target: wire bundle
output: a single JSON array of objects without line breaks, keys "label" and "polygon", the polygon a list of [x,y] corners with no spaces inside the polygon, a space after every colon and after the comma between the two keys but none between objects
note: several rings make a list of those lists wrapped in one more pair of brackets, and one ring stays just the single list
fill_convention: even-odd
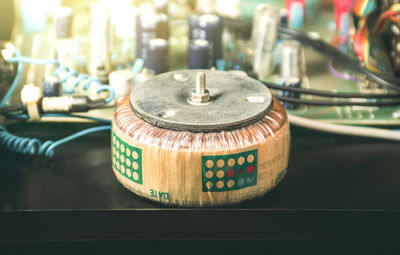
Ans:
[{"label": "wire bundle", "polygon": [[[94,127],[86,129],[61,139],[56,141],[49,140],[43,143],[42,143],[36,138],[32,138],[22,137],[9,133],[4,126],[0,125],[0,144],[5,148],[12,151],[23,154],[36,155],[42,155],[46,157],[53,157],[56,147],[78,138],[93,133],[112,129],[110,125]],[[20,52],[15,50],[15,57],[9,58],[8,61],[12,63],[18,63],[17,73],[12,84],[4,97],[0,102],[0,114],[18,111],[22,109],[22,105],[4,107],[9,99],[15,91],[20,81],[23,69],[23,63],[38,64],[42,65],[53,64],[58,65],[58,61],[53,59],[48,60],[36,59],[21,56]],[[110,121],[102,119],[76,115],[62,114],[43,114],[44,117],[72,117],[85,118],[97,122],[110,123]],[[97,94],[105,90],[111,94],[106,101],[111,101],[114,97],[114,92],[112,88],[108,88],[101,84],[97,90]],[[8,115],[9,118],[22,119],[28,119],[30,116],[24,115]],[[67,69],[63,68],[57,68],[58,73]],[[69,72],[69,75],[75,75],[80,76],[75,72]],[[79,82],[87,78],[81,76]],[[90,84],[88,82],[87,88]]]},{"label": "wire bundle", "polygon": [[36,138],[29,138],[17,136],[10,133],[6,130],[4,126],[0,126],[0,142],[3,147],[9,150],[19,153],[23,154],[36,155],[42,155],[49,158],[53,157],[56,147],[57,147],[70,141],[91,133],[108,130],[110,130],[112,126],[108,125],[106,126],[102,126],[90,128],[86,129],[74,134],[59,140],[55,141],[48,140],[42,143]]},{"label": "wire bundle", "polygon": [[322,40],[312,38],[303,32],[285,28],[280,27],[279,31],[284,39],[292,39],[297,40],[305,45],[309,46],[323,54],[333,59],[333,61],[341,63],[343,66],[360,73],[366,75],[367,78],[376,83],[391,89],[396,92],[400,94],[400,80],[386,75],[374,72],[363,67],[358,60],[350,57],[345,54],[340,50],[330,45]]},{"label": "wire bundle", "polygon": [[372,61],[370,57],[370,43],[369,38],[371,34],[381,34],[387,30],[392,22],[400,22],[400,4],[395,4],[391,6],[388,10],[379,15],[376,22],[372,28],[372,32],[370,32],[368,21],[372,16],[372,14],[376,8],[376,4],[375,1],[369,0],[357,0],[353,8],[353,13],[359,18],[358,25],[358,30],[353,37],[354,45],[354,50],[359,57],[366,65],[366,67],[375,72],[378,72],[378,68]]}]

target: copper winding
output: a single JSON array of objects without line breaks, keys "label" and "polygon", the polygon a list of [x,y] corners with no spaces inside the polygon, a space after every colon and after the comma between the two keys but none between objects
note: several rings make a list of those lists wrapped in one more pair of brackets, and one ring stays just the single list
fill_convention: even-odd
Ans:
[{"label": "copper winding", "polygon": [[228,149],[233,147],[248,146],[257,143],[261,140],[271,136],[284,125],[287,120],[287,116],[284,109],[276,99],[273,99],[273,106],[270,112],[261,120],[244,128],[230,131],[203,133],[182,132],[160,128],[152,125],[146,122],[140,118],[133,112],[129,103],[129,97],[125,97],[116,108],[114,119],[115,125],[119,127],[122,131],[140,142],[144,142],[150,145],[176,149],[203,150],[213,149],[214,150]]},{"label": "copper winding", "polygon": [[[117,106],[113,121],[113,150],[112,155],[114,172],[119,182],[128,189],[140,196],[163,203],[184,206],[218,206],[226,204],[232,204],[263,195],[277,185],[285,175],[288,162],[290,137],[289,127],[286,114],[283,108],[277,100],[273,98],[271,110],[260,120],[246,127],[235,130],[218,132],[200,133],[170,130],[154,126],[143,120],[135,114],[131,107],[128,95]],[[239,165],[238,156],[255,152],[257,154],[250,159],[257,163],[253,166],[246,162],[247,170],[244,174],[253,178],[250,185],[239,187],[241,178],[230,176],[240,174],[241,169]],[[135,164],[136,170],[130,169],[120,160],[128,157],[117,149],[120,143],[140,153],[141,161]],[[203,162],[208,157],[227,157],[224,171],[221,175],[220,167],[215,164],[212,173]],[[235,167],[227,167],[229,161],[236,156]],[[129,166],[134,164],[129,159]],[[213,180],[210,184],[207,178]]]}]

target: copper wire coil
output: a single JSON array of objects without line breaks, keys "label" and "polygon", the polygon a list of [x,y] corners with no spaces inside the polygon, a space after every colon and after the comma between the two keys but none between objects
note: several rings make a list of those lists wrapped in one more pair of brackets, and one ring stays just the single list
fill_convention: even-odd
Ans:
[{"label": "copper wire coil", "polygon": [[114,123],[124,132],[138,141],[157,146],[176,149],[205,150],[210,149],[217,150],[243,146],[259,143],[263,139],[272,135],[284,125],[287,120],[287,116],[281,104],[274,98],[273,102],[273,106],[271,110],[262,120],[248,126],[248,127],[230,131],[203,133],[196,133],[183,131],[181,132],[157,127],[150,124],[143,120],[134,113],[129,103],[129,97],[125,97],[119,104],[116,109],[114,119]]},{"label": "copper wire coil", "polygon": [[[238,203],[245,200],[263,195],[278,184],[285,174],[288,161],[290,137],[289,127],[285,111],[279,102],[274,97],[271,109],[262,119],[246,127],[235,130],[218,132],[200,133],[170,130],[154,126],[143,120],[133,112],[128,95],[117,106],[113,121],[113,131],[116,137],[132,145],[142,149],[143,161],[142,167],[143,183],[139,185],[125,176],[113,165],[114,172],[121,183],[127,188],[139,195],[163,203],[184,206],[214,206]],[[222,192],[207,192],[197,187],[204,175],[200,166],[198,172],[193,166],[205,155],[224,155],[245,152],[251,149],[258,149],[258,175],[254,186],[241,189]],[[153,190],[148,186],[155,186],[154,190],[162,190],[169,194],[168,200],[151,196],[148,190]],[[170,156],[172,164],[163,163],[169,160]],[[115,155],[115,150],[112,157],[114,161]],[[186,169],[189,165],[191,169]],[[150,175],[150,171],[155,171]],[[178,187],[180,184],[183,188]]]}]

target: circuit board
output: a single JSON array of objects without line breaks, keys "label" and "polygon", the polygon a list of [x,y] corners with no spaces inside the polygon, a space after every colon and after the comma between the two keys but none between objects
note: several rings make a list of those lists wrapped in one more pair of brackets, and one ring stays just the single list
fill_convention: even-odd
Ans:
[{"label": "circuit board", "polygon": [[[302,105],[298,110],[289,110],[291,114],[334,123],[361,125],[400,125],[400,120],[400,107],[376,107],[354,106],[333,107],[307,106]],[[303,87],[335,92],[382,93],[389,93],[386,89],[369,82],[362,77],[360,82],[347,81],[336,78],[328,72],[328,59],[324,56],[311,49],[305,48],[305,56],[307,65],[306,78],[303,83]],[[14,27],[13,42],[23,55],[38,58],[52,58],[51,52],[53,47],[52,38],[53,32],[49,25],[42,33],[31,34],[23,33],[22,26],[17,23]],[[188,12],[179,12],[170,22],[170,63],[171,71],[185,69],[187,64],[188,33],[187,20]],[[90,21],[88,6],[89,2],[66,1],[65,5],[74,7],[74,42],[80,50],[79,57],[78,71],[83,73],[87,71],[85,67],[89,50],[88,39],[88,25]],[[336,34],[333,11],[328,9],[317,13],[311,18],[306,18],[303,30],[318,33],[319,37],[327,42],[331,42],[331,40]],[[50,67],[30,65],[26,65],[22,77],[21,88],[23,84],[31,83],[40,84],[45,73],[52,71]],[[94,110],[86,114],[95,117],[111,119],[113,114],[113,107],[108,109]],[[375,46],[382,63],[389,63],[388,57],[377,37]],[[81,119],[48,117],[41,120],[45,121],[85,121]],[[253,1],[252,5],[246,7],[247,17],[258,1]],[[326,99],[321,97],[305,95],[301,96],[308,99]],[[18,102],[20,94],[16,92],[12,101]],[[334,63],[335,67],[340,68],[340,63]],[[272,76],[270,81],[278,81]],[[112,60],[122,56],[115,56]],[[282,7],[281,3],[277,4]]]}]

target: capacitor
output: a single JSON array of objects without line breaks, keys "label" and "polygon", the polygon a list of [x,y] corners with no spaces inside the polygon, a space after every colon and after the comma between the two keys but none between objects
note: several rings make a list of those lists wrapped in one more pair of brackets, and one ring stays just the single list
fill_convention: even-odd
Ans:
[{"label": "capacitor", "polygon": [[305,61],[304,50],[302,46],[299,42],[292,40],[289,40],[282,42],[281,46],[281,77],[286,78],[295,76],[298,77],[304,77],[306,70]]},{"label": "capacitor", "polygon": [[156,38],[160,38],[168,40],[169,34],[169,30],[168,17],[164,14],[160,14],[151,13],[144,15],[138,15],[136,18],[137,22],[136,29],[136,58],[142,58],[146,59],[146,48],[150,40]]},{"label": "capacitor", "polygon": [[161,12],[158,16],[156,24],[156,38],[161,38],[167,40],[169,39],[169,20],[167,15],[162,13]]},{"label": "capacitor", "polygon": [[260,79],[266,79],[272,74],[274,69],[273,62],[273,50],[276,42],[280,20],[280,11],[276,7],[266,4],[261,4],[257,6],[253,23],[252,38],[253,60],[253,68],[255,73],[257,73]]},{"label": "capacitor", "polygon": [[66,7],[58,7],[54,12],[54,19],[55,35],[57,39],[55,43],[55,49],[57,58],[60,66],[65,66],[71,69],[74,69],[74,63],[75,65],[74,56],[74,43],[72,39],[72,23],[73,13],[72,8]]},{"label": "capacitor", "polygon": [[72,26],[72,22],[73,12],[72,8],[66,7],[58,7],[54,12],[54,24],[56,37],[59,39],[70,38],[71,36]]},{"label": "capacitor", "polygon": [[110,15],[108,11],[107,7],[102,4],[98,3],[91,6],[91,17],[90,38],[90,54],[89,71],[92,76],[97,76],[97,72],[99,67],[104,67],[104,70],[108,73],[111,68],[111,63],[109,51],[110,41],[109,43],[110,35]]},{"label": "capacitor", "polygon": [[213,53],[211,44],[207,41],[202,39],[196,39],[198,40],[194,40],[190,41],[189,45],[188,64],[189,69],[209,69],[212,67],[213,63]]},{"label": "capacitor", "polygon": [[[301,86],[301,84],[302,80],[298,77],[292,76],[294,77],[290,77],[286,78],[283,82],[283,87],[300,88]],[[281,93],[284,97],[300,99],[301,96],[300,93],[291,91],[282,91]],[[287,109],[293,110],[299,108],[299,104],[297,104],[286,102],[281,102],[283,106]]]},{"label": "capacitor", "polygon": [[147,48],[147,52],[146,65],[147,68],[153,70],[156,75],[162,73],[167,72],[169,69],[169,48],[168,43],[169,42],[164,39],[157,38],[149,41]]},{"label": "capacitor", "polygon": [[155,14],[149,14],[145,15],[140,15],[137,17],[136,36],[136,58],[146,58],[146,46],[148,42],[156,37],[155,31],[156,29],[156,19],[157,15]]},{"label": "capacitor", "polygon": [[207,40],[211,44],[213,48],[213,63],[215,64],[217,59],[223,59],[222,39],[223,25],[223,20],[220,16],[213,14],[202,14],[198,15],[189,17],[188,23],[189,23],[189,40],[200,39]]},{"label": "capacitor", "polygon": [[43,97],[56,97],[60,96],[61,92],[61,84],[60,80],[56,77],[52,76],[47,76],[43,78],[42,83],[42,93]]},{"label": "capacitor", "polygon": [[280,12],[280,26],[286,28],[288,27],[288,19],[287,15],[288,17],[287,10],[285,9],[281,9]]},{"label": "capacitor", "polygon": [[115,97],[117,100],[129,94],[133,87],[134,81],[134,74],[132,70],[117,70],[119,71],[114,71],[109,74],[109,85],[114,89],[115,93]]}]

